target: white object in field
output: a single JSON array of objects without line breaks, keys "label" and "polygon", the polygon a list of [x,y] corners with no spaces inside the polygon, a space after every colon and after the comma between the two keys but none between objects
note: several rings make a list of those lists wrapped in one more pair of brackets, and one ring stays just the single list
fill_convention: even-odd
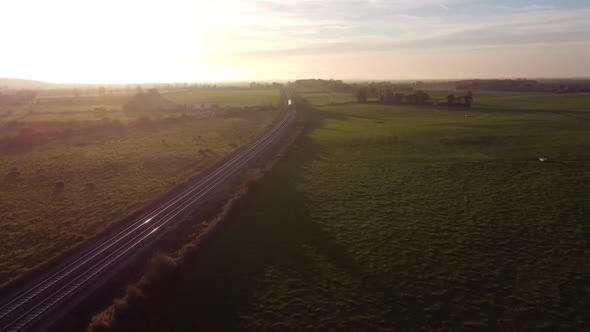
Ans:
[{"label": "white object in field", "polygon": [[548,161],[548,158],[544,157],[540,157],[539,160],[540,162],[544,162]]},{"label": "white object in field", "polygon": [[292,104],[292,100],[290,99],[288,99],[288,106],[291,106]]}]

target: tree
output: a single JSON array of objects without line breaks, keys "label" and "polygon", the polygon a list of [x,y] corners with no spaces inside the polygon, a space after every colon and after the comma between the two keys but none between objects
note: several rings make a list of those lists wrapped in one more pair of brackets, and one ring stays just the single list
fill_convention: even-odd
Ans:
[{"label": "tree", "polygon": [[464,97],[465,101],[465,104],[469,107],[471,107],[471,105],[473,101],[473,97],[469,95],[468,95]]},{"label": "tree", "polygon": [[395,93],[393,97],[393,102],[396,103],[402,103],[405,97],[403,93]]},{"label": "tree", "polygon": [[416,104],[425,104],[430,98],[430,96],[425,92],[421,90],[417,90],[415,91],[414,92],[414,100]]},{"label": "tree", "polygon": [[356,94],[356,98],[358,102],[362,103],[366,103],[368,98],[368,89],[364,87],[357,90]]},{"label": "tree", "polygon": [[379,90],[374,82],[369,85],[368,94],[369,96],[373,97],[377,97],[379,94]]},{"label": "tree", "polygon": [[385,90],[384,99],[385,103],[393,103],[394,101],[394,94],[392,90],[388,88],[388,89]]},{"label": "tree", "polygon": [[447,101],[447,103],[452,105],[453,103],[454,105],[455,99],[456,99],[454,94],[451,94],[446,97]]}]

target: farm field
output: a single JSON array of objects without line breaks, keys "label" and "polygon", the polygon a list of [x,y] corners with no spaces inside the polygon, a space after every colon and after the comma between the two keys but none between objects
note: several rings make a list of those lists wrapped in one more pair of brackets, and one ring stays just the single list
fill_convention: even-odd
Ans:
[{"label": "farm field", "polygon": [[[474,107],[504,109],[513,109],[547,111],[570,111],[574,112],[581,111],[590,111],[590,93],[570,93],[566,94],[546,93],[508,92],[488,91],[485,90],[476,92],[473,105]],[[423,89],[428,92],[432,98],[439,100],[443,100],[450,94],[461,95],[465,94],[465,90],[456,89],[450,86],[446,88],[438,88],[434,89],[428,88]]]},{"label": "farm field", "polygon": [[164,97],[179,104],[184,104],[195,105],[203,103],[207,103],[218,104],[223,106],[242,107],[256,106],[265,105],[276,106],[279,100],[276,89],[247,89],[225,88],[201,90],[172,92],[164,94]]},{"label": "farm field", "polygon": [[555,94],[545,93],[533,94],[521,93],[513,95],[484,95],[478,98],[475,105],[483,107],[517,109],[525,110],[532,109],[552,111],[559,111],[586,112],[590,111],[590,93]]},{"label": "farm field", "polygon": [[[135,115],[135,122],[128,124],[102,120],[72,122],[67,116],[36,122],[39,127],[45,124],[74,126],[74,130],[40,144],[14,150],[0,150],[0,170],[4,171],[0,183],[0,280],[1,284],[99,232],[113,222],[122,218],[147,201],[183,182],[209,165],[251,140],[268,126],[276,115],[276,108],[256,107],[239,111],[220,109],[206,117],[195,115],[163,114]],[[233,105],[241,100],[249,100],[248,90],[227,92],[227,97]],[[262,105],[278,104],[279,90],[267,94],[268,100],[256,99]],[[82,112],[80,116],[93,117]],[[218,94],[216,102],[223,98]],[[232,96],[239,91],[240,97]],[[256,105],[251,100],[248,105]]]},{"label": "farm field", "polygon": [[[126,91],[125,94],[121,92],[114,95],[101,96],[95,95],[89,96],[85,95],[81,96],[65,95],[52,96],[49,92],[43,92],[31,102],[22,105],[0,107],[0,125],[11,122],[70,121],[99,121],[103,119],[116,120],[124,122],[134,121],[140,115],[124,112],[123,105],[130,100],[133,94]],[[163,98],[180,105],[216,104],[220,107],[237,107],[274,106],[278,104],[279,94],[277,89],[259,88],[199,88],[168,91],[164,90],[161,94]],[[96,109],[105,109],[97,113]]]},{"label": "farm field", "polygon": [[[588,96],[557,96],[563,103],[547,106],[543,96],[493,97],[493,109],[479,105],[471,109],[441,109],[354,103],[348,95],[315,93],[301,95],[308,100],[309,131],[290,155],[263,182],[218,239],[182,268],[182,274],[138,305],[129,316],[118,317],[116,328],[132,327],[147,331],[168,330],[356,330],[445,331],[450,330],[491,331],[557,331],[589,329],[590,304],[590,111],[586,108]],[[538,156],[548,156],[552,162],[539,163]]]}]

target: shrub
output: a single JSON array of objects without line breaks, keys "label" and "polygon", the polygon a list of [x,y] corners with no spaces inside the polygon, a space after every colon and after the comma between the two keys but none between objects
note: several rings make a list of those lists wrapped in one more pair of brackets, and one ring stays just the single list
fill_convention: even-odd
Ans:
[{"label": "shrub", "polygon": [[[128,330],[134,328],[129,326],[129,321],[133,322],[134,319],[141,319],[142,312],[145,312],[145,306],[148,304],[144,295],[144,290],[154,291],[166,292],[167,281],[172,279],[172,274],[178,265],[172,257],[161,254],[157,254],[149,263],[146,273],[139,282],[128,287],[126,292],[123,298],[116,299],[113,304],[106,310],[93,317],[89,325],[88,330],[93,332],[104,331]],[[132,318],[129,320],[124,318]]]}]

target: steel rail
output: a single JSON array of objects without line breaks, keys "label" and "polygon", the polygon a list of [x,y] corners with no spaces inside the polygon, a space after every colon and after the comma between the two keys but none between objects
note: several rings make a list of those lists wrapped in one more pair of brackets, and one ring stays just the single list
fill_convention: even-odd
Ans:
[{"label": "steel rail", "polygon": [[[19,331],[26,327],[49,311],[57,304],[77,290],[85,283],[109,267],[133,249],[151,238],[153,234],[173,221],[180,214],[201,204],[204,197],[223,183],[243,166],[256,157],[285,132],[295,117],[296,108],[292,108],[274,127],[194,185],[186,189],[143,217],[139,218],[124,229],[77,258],[73,261],[16,297],[0,309],[0,320],[21,309],[24,313],[15,318],[8,324],[0,328],[0,331]],[[51,294],[32,304],[31,308],[21,308],[55,286],[64,279],[66,283]],[[91,267],[83,269],[76,277],[75,272],[92,263]],[[68,276],[72,278],[69,282],[65,280]],[[107,257],[100,257],[104,252]],[[110,249],[114,252],[108,253]],[[99,261],[93,263],[95,259]]]}]

